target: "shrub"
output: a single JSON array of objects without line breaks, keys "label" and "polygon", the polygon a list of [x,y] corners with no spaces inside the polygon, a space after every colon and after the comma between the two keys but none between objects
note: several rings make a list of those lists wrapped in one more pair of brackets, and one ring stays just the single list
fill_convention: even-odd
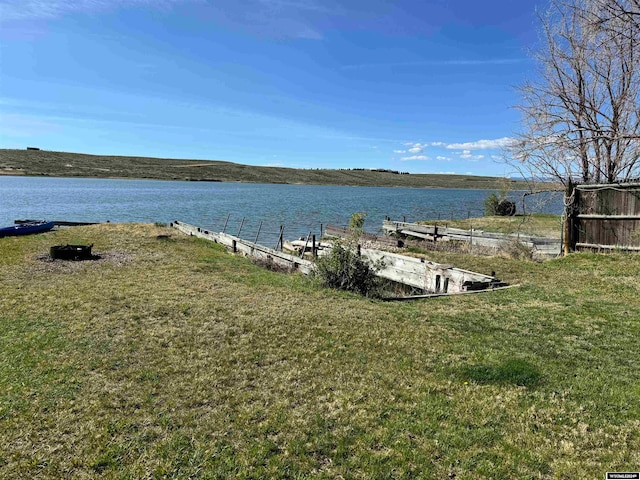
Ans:
[{"label": "shrub", "polygon": [[364,224],[367,214],[366,212],[353,213],[350,219],[349,228],[354,231],[355,234],[358,235],[362,233],[364,226]]},{"label": "shrub", "polygon": [[517,239],[513,238],[504,242],[500,247],[499,250],[502,254],[510,258],[517,260],[533,260],[535,251],[533,247],[529,247]]},{"label": "shrub", "polygon": [[332,288],[354,292],[371,297],[377,297],[380,283],[376,273],[379,267],[371,264],[366,258],[358,255],[351,242],[336,241],[329,254],[319,258],[316,262],[316,269],[315,274],[321,281],[323,285]]},{"label": "shrub", "polygon": [[321,281],[324,286],[358,293],[365,296],[376,297],[380,295],[381,281],[375,274],[382,266],[382,264],[373,264],[367,259],[357,254],[358,238],[362,235],[366,212],[358,212],[351,216],[349,227],[352,231],[349,238],[335,241],[329,254],[319,258],[316,262],[316,269],[315,274]]},{"label": "shrub", "polygon": [[512,202],[503,197],[504,198],[500,198],[496,193],[492,193],[484,200],[483,204],[485,209],[485,216],[511,216],[515,215],[516,211],[516,206],[515,202]]}]

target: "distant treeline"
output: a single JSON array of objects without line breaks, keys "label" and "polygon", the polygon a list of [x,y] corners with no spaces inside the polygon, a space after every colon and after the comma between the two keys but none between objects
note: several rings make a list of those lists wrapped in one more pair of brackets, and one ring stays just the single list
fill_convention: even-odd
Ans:
[{"label": "distant treeline", "polygon": [[366,171],[379,172],[397,174],[404,175],[408,175],[411,173],[409,172],[402,172],[395,170],[378,168],[374,169],[356,168],[342,168],[338,170],[351,171]]}]

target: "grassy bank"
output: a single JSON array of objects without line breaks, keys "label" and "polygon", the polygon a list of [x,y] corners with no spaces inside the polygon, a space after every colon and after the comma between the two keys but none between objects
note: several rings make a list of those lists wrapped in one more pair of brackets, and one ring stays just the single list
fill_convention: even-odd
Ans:
[{"label": "grassy bank", "polygon": [[[251,166],[222,161],[212,161],[93,155],[62,152],[0,149],[0,174],[38,176],[150,179],[268,183],[367,186],[382,186],[391,187],[497,189],[504,187],[505,180],[501,178],[460,175],[415,174],[406,175],[397,173],[360,170],[299,169],[277,167]],[[509,181],[510,189],[526,189],[525,182]]]},{"label": "grassy bank", "polygon": [[[604,471],[637,471],[640,460],[640,359],[637,355],[640,311],[637,256],[580,254],[542,264],[437,253],[434,259],[481,272],[496,271],[504,280],[523,283],[523,287],[499,292],[398,304],[384,303],[320,288],[307,278],[265,271],[212,245],[156,226],[123,224],[73,228],[32,237],[0,239],[0,478],[309,478],[604,478]],[[94,243],[101,261],[66,264],[39,260],[51,244]],[[168,241],[156,235],[170,233]]]}]

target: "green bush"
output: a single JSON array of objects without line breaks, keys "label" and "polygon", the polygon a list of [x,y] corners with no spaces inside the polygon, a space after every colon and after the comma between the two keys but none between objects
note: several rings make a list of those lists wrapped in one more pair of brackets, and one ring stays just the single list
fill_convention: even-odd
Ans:
[{"label": "green bush", "polygon": [[316,270],[315,274],[321,281],[324,286],[358,293],[365,296],[374,297],[379,296],[379,289],[380,283],[376,273],[379,267],[371,264],[366,258],[359,256],[353,244],[343,241],[336,241],[329,254],[319,258],[316,262]]},{"label": "green bush", "polygon": [[367,214],[366,212],[359,212],[352,214],[350,219],[349,228],[354,231],[355,234],[359,234],[363,232],[364,224]]},{"label": "green bush", "polygon": [[512,202],[503,197],[502,198],[495,193],[491,193],[483,202],[486,216],[513,216],[516,212],[516,206],[515,202]]},{"label": "green bush", "polygon": [[381,282],[375,273],[383,266],[379,264],[374,265],[367,259],[358,254],[359,238],[363,231],[364,223],[367,213],[358,211],[351,216],[349,227],[352,232],[349,238],[335,241],[329,254],[319,258],[316,262],[316,269],[315,274],[321,281],[324,286],[358,293],[365,296],[374,297],[380,297]]}]

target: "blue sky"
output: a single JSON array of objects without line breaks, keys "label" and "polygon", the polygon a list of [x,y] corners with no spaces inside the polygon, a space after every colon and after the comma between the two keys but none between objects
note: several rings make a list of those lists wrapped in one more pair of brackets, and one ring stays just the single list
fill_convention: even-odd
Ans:
[{"label": "blue sky", "polygon": [[518,130],[517,94],[514,88],[535,72],[527,51],[537,42],[535,8],[544,8],[543,1],[411,0],[393,2],[382,0],[94,0],[0,0],[0,149],[36,146],[44,149],[84,153],[226,160],[239,163],[307,168],[388,168],[417,173],[468,173],[482,175],[508,175],[515,173],[500,161],[501,149]]}]

